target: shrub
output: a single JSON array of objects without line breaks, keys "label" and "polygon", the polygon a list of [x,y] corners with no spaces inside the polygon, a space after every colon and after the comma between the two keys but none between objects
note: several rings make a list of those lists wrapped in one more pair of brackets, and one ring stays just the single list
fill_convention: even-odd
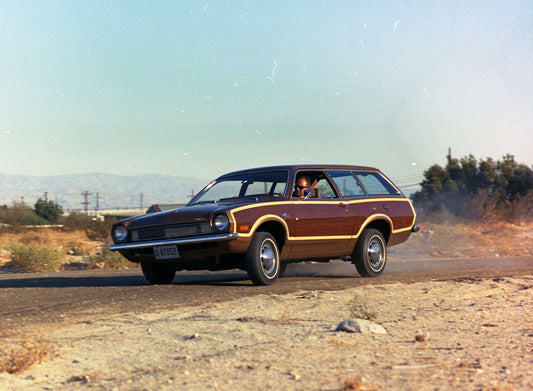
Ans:
[{"label": "shrub", "polygon": [[35,211],[36,215],[42,218],[51,223],[57,223],[63,212],[62,207],[58,204],[52,201],[46,199],[44,200],[39,198],[35,205]]},{"label": "shrub", "polygon": [[107,246],[103,248],[102,253],[91,255],[84,258],[87,263],[89,269],[121,269],[134,268],[139,266],[134,263],[129,261],[120,254],[121,253],[111,251]]},{"label": "shrub", "polygon": [[12,269],[19,272],[28,272],[57,271],[62,264],[63,256],[61,249],[38,245],[29,244],[13,243],[10,247],[12,261],[7,265]]}]

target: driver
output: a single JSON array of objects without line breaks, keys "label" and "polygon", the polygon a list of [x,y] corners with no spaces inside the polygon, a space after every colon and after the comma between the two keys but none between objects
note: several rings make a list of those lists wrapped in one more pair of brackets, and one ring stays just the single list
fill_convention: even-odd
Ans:
[{"label": "driver", "polygon": [[309,190],[310,186],[310,180],[308,176],[302,175],[297,178],[296,183],[294,188],[293,197],[297,197],[301,198],[305,197],[305,190]]}]

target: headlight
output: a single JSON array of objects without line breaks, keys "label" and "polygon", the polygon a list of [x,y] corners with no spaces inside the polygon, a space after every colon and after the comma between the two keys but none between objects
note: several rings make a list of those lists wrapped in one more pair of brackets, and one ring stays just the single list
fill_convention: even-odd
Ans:
[{"label": "headlight", "polygon": [[116,227],[113,232],[114,239],[118,242],[122,242],[126,240],[128,235],[128,231],[127,230],[124,226],[120,225]]},{"label": "headlight", "polygon": [[228,217],[224,214],[218,214],[213,220],[213,227],[215,231],[220,232],[224,232],[228,231],[229,227],[229,221]]}]

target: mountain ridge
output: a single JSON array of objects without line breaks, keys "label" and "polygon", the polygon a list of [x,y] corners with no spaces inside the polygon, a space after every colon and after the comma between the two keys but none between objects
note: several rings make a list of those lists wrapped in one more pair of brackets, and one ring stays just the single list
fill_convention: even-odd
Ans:
[{"label": "mountain ridge", "polygon": [[13,175],[0,173],[0,205],[10,205],[22,202],[32,206],[40,198],[45,198],[45,191],[48,198],[62,206],[65,211],[84,210],[85,194],[87,191],[88,210],[119,209],[131,208],[146,209],[152,204],[171,203],[184,203],[188,201],[193,193],[197,193],[207,184],[208,180],[182,176],[152,174],[132,175],[122,175],[99,173],[71,174],[42,176],[28,175]]}]

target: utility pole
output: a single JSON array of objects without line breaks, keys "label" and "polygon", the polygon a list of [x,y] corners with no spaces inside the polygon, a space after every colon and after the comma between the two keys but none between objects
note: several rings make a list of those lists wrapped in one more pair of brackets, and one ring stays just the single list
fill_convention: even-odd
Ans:
[{"label": "utility pole", "polygon": [[96,216],[98,215],[99,207],[99,202],[100,196],[99,198],[99,194],[97,191],[96,196],[96,205],[95,212]]},{"label": "utility pole", "polygon": [[140,208],[142,211],[143,207],[143,193],[141,193],[140,196]]},{"label": "utility pole", "polygon": [[48,202],[48,192],[44,192],[44,200],[47,205]]},{"label": "utility pole", "polygon": [[449,147],[448,152],[447,161],[448,159],[448,167],[452,166],[451,165],[452,159],[451,151],[451,147]]},{"label": "utility pole", "polygon": [[88,200],[88,196],[93,194],[91,192],[90,194],[87,190],[83,193],[80,194],[83,196],[84,196],[84,202],[82,202],[82,205],[84,205],[84,211],[87,215],[88,213],[88,205],[91,203]]}]

